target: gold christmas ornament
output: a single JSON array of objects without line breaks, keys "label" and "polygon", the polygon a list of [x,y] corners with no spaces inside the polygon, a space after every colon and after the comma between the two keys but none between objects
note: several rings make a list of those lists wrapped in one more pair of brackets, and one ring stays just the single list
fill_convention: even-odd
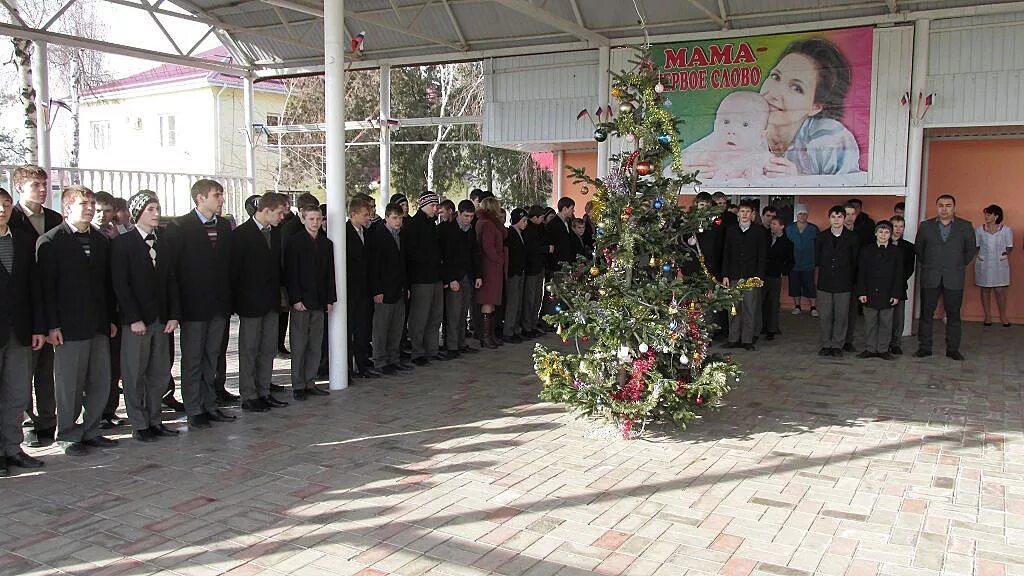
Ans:
[{"label": "gold christmas ornament", "polygon": [[657,265],[657,259],[653,256],[652,255],[649,261],[649,266],[654,267]]},{"label": "gold christmas ornament", "polygon": [[596,265],[591,267],[589,271],[591,276],[597,277],[600,273],[600,270]]},{"label": "gold christmas ornament", "polygon": [[623,91],[620,88],[616,87],[611,90],[611,96],[616,97],[614,98],[619,98],[623,95]]}]

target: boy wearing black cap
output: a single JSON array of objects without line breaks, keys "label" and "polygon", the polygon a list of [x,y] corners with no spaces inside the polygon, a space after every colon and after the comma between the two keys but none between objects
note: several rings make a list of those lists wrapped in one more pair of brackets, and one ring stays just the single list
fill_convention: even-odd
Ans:
[{"label": "boy wearing black cap", "polygon": [[[47,340],[55,349],[54,377],[57,414],[57,440],[68,455],[82,455],[88,453],[88,447],[111,447],[118,443],[99,434],[100,421],[109,393],[109,338],[118,332],[114,321],[114,296],[110,281],[109,240],[90,225],[96,207],[93,192],[84,186],[74,185],[63,188],[61,200],[66,221],[39,237],[36,247],[37,260],[41,276],[44,314],[48,331]],[[76,423],[81,413],[83,423]]]},{"label": "boy wearing black cap", "polygon": [[858,299],[864,306],[866,346],[865,350],[858,354],[858,358],[878,357],[888,360],[895,358],[888,350],[892,335],[892,322],[894,306],[898,303],[903,291],[903,267],[901,250],[895,248],[890,245],[892,226],[890,222],[882,220],[874,226],[875,242],[861,248],[860,252],[856,292]]},{"label": "boy wearing black cap", "polygon": [[471,200],[462,200],[458,206],[458,210],[451,221],[442,223],[438,227],[442,259],[442,280],[445,290],[445,342],[449,357],[457,357],[463,352],[474,353],[479,351],[466,343],[466,319],[473,301],[473,291],[483,283],[479,273],[479,251],[472,223],[475,216],[475,207]]},{"label": "boy wearing black cap", "polygon": [[152,442],[163,436],[174,436],[179,433],[161,423],[161,400],[170,376],[169,337],[177,328],[180,317],[180,306],[177,280],[163,254],[163,238],[156,235],[160,217],[159,199],[151,191],[142,191],[132,196],[127,203],[135,229],[117,237],[111,244],[111,270],[113,286],[118,302],[121,336],[120,361],[126,408],[134,439],[144,442]]},{"label": "boy wearing black cap", "polygon": [[526,210],[522,208],[512,210],[505,241],[507,252],[507,268],[503,296],[505,300],[502,340],[511,343],[519,343],[523,341],[521,334],[523,330],[521,322],[521,315],[525,285],[525,273],[527,256],[524,233],[529,221]]},{"label": "boy wearing black cap", "polygon": [[400,370],[408,370],[413,367],[400,361],[400,347],[405,314],[405,299],[407,294],[406,271],[404,253],[404,243],[400,236],[405,214],[400,204],[389,204],[385,210],[384,225],[371,229],[367,244],[368,250],[368,266],[367,281],[368,291],[374,303],[372,338],[374,366],[388,376]]},{"label": "boy wearing black cap", "polygon": [[398,193],[394,193],[391,197],[389,201],[389,205],[392,204],[400,206],[403,212],[403,219],[409,218],[409,203],[407,198],[404,194]]},{"label": "boy wearing black cap", "polygon": [[435,220],[439,196],[429,191],[420,196],[418,212],[404,224],[401,231],[402,242],[405,247],[406,266],[410,290],[408,322],[408,332],[412,349],[411,357],[413,363],[422,366],[429,364],[430,359],[447,360],[447,356],[440,355],[438,337],[443,311],[443,291],[441,279],[441,252]]}]

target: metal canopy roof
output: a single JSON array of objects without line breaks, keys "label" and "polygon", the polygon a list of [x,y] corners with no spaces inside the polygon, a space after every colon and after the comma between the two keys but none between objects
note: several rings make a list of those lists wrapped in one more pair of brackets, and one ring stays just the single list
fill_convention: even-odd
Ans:
[{"label": "metal canopy roof", "polygon": [[[345,0],[345,27],[348,38],[365,30],[364,52],[350,68],[370,68],[386,62],[396,65],[424,64],[514,55],[642,44],[646,39],[641,19],[652,42],[717,37],[808,28],[895,24],[922,18],[940,19],[975,14],[991,14],[1024,11],[1024,1],[927,0]],[[9,8],[14,0],[0,0],[0,5],[8,8],[8,23],[0,23],[0,34],[41,40],[196,67],[243,76],[264,77],[322,72],[324,59],[323,24],[324,1],[307,0],[133,0],[102,0],[112,4],[150,12],[154,20],[176,18],[204,25],[232,52],[233,64],[200,59],[168,36],[177,51],[168,53],[53,33],[49,25],[32,26],[19,21]],[[76,0],[67,0],[62,11]]]}]

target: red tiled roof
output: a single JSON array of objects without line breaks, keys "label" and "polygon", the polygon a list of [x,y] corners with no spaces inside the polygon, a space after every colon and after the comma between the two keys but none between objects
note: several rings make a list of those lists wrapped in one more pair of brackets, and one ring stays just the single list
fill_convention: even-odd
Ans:
[{"label": "red tiled roof", "polygon": [[[175,83],[204,78],[211,83],[234,85],[242,85],[242,79],[237,77],[215,72],[199,69],[177,64],[163,64],[153,68],[97,86],[88,92],[86,96],[94,96],[121,90]],[[232,59],[224,47],[220,46],[195,55],[199,58],[226,63],[231,63]],[[255,86],[266,88],[272,87],[283,89],[283,84],[279,81],[268,81],[259,83]]]}]

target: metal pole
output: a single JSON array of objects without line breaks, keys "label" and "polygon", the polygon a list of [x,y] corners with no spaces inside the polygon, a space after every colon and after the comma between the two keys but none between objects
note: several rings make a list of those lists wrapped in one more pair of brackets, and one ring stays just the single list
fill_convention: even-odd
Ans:
[{"label": "metal pole", "polygon": [[[598,99],[599,107],[603,109],[609,104],[610,92],[609,79],[610,57],[610,49],[606,46],[601,46],[599,50],[598,79]],[[609,142],[606,140],[597,144],[597,177],[602,178],[607,177],[609,159]]]},{"label": "metal pole", "polygon": [[338,299],[334,309],[329,315],[330,390],[340,390],[348,387],[348,367],[349,363],[347,309],[346,226],[345,133],[344,129],[345,113],[344,98],[345,94],[344,63],[345,38],[344,17],[344,0],[324,1],[325,68],[326,172],[326,193],[328,209],[331,213],[328,234],[334,245],[335,275]]},{"label": "metal pole", "polygon": [[[51,158],[50,135],[48,120],[48,116],[57,112],[49,109],[48,61],[47,57],[48,47],[47,42],[36,40],[32,63],[33,82],[36,95],[36,104],[37,164],[49,174],[51,167]],[[59,210],[60,200],[57,194],[50,194],[49,198],[52,206]]]},{"label": "metal pole", "polygon": [[[911,118],[909,134],[907,170],[907,194],[905,200],[905,213],[906,227],[904,237],[914,242],[922,214],[921,204],[926,191],[922,188],[924,144],[924,128],[922,121],[913,116],[918,99],[927,93],[926,84],[928,61],[930,20],[917,20],[914,26],[914,46],[911,82]],[[913,321],[916,302],[916,289],[917,279],[916,274],[909,281],[904,328],[904,335],[910,335],[913,330]]]},{"label": "metal pole", "polygon": [[552,175],[555,194],[555,203],[562,198],[564,194],[563,185],[563,180],[564,150],[558,150],[555,153]]},{"label": "metal pole", "polygon": [[380,177],[379,201],[377,205],[377,210],[380,215],[384,216],[384,210],[391,195],[390,171],[391,167],[391,128],[387,121],[391,115],[390,96],[391,98],[390,80],[391,68],[390,64],[382,64],[379,69],[380,83],[379,97],[380,117],[380,147],[379,151]]},{"label": "metal pole", "polygon": [[243,98],[244,120],[248,137],[246,156],[246,173],[250,181],[248,186],[249,190],[249,195],[253,195],[257,193],[256,177],[256,148],[257,138],[260,136],[254,128],[255,121],[254,86],[254,81],[250,78],[245,78],[244,83]]}]

